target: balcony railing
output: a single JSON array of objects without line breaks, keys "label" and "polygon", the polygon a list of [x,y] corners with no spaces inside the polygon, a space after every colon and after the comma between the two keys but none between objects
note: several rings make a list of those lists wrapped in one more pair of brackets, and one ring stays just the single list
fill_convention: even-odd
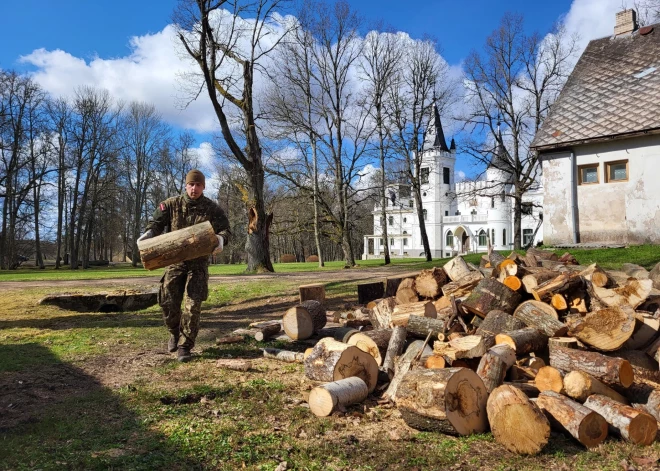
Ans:
[{"label": "balcony railing", "polygon": [[471,214],[469,215],[445,216],[443,216],[443,223],[472,223],[487,222],[487,214]]}]

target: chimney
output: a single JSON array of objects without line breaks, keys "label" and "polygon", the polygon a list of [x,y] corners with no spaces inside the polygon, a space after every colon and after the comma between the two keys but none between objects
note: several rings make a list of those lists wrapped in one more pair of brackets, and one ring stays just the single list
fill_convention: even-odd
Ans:
[{"label": "chimney", "polygon": [[623,11],[616,13],[616,24],[614,30],[614,36],[617,36],[634,32],[637,28],[637,24],[636,11],[633,9],[628,9]]}]

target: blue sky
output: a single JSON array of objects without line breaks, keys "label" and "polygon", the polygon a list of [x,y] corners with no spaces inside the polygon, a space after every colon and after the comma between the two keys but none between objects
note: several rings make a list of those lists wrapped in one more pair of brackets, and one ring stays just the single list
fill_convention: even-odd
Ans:
[{"label": "blue sky", "polygon": [[[193,130],[197,136],[200,154],[209,164],[212,154],[209,143],[210,131],[217,128],[216,120],[207,101],[200,99],[183,109],[181,105],[185,101],[177,84],[178,73],[183,70],[183,63],[174,51],[176,41],[169,23],[177,0],[114,0],[103,2],[92,0],[0,0],[0,16],[3,25],[0,31],[0,68],[27,71],[52,95],[69,95],[78,85],[91,85],[108,89],[112,96],[125,101],[138,100],[154,103],[165,119],[176,128]],[[428,35],[438,40],[442,55],[456,73],[460,74],[461,64],[472,49],[482,49],[486,39],[497,26],[503,14],[508,11],[523,14],[527,31],[549,32],[557,22],[561,22],[569,32],[579,34],[582,48],[589,40],[612,34],[615,14],[628,0],[472,0],[463,2],[407,0],[354,0],[349,2],[365,19],[365,29],[379,21],[418,39]],[[470,174],[469,164],[459,157],[458,170]]]}]

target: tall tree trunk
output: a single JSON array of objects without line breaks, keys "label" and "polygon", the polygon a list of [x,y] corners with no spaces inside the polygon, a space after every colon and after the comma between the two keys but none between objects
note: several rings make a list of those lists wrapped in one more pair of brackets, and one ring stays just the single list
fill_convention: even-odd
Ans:
[{"label": "tall tree trunk", "polygon": [[514,224],[513,233],[514,250],[520,250],[522,247],[521,239],[522,237],[521,233],[522,231],[521,225],[522,213],[522,196],[519,190],[516,185],[514,200]]},{"label": "tall tree trunk", "polygon": [[320,240],[319,218],[318,211],[318,173],[317,150],[316,141],[312,133],[310,133],[310,141],[312,149],[314,180],[313,193],[314,215],[314,233],[318,259],[319,267],[324,267],[324,260]]},{"label": "tall tree trunk", "polygon": [[250,220],[245,248],[248,255],[248,271],[260,272],[265,271],[273,272],[274,271],[270,257],[269,234],[269,229],[272,216],[266,214],[263,191],[264,189],[264,170],[261,161],[261,148],[252,149],[259,154],[257,158],[252,159],[254,167],[248,175],[250,178],[249,195],[251,206],[249,209],[249,218]]},{"label": "tall tree trunk", "polygon": [[382,127],[380,123],[380,109],[377,110],[378,115],[379,127],[378,131],[379,135],[380,156],[381,176],[381,210],[382,230],[384,253],[384,261],[385,265],[391,264],[388,240],[388,229],[387,212],[386,208],[387,204],[386,185],[385,158],[384,143],[384,139]]},{"label": "tall tree trunk", "polygon": [[424,214],[422,204],[421,194],[421,190],[418,185],[414,185],[415,200],[417,208],[417,214],[419,222],[420,232],[426,258],[426,262],[427,261],[431,262],[432,258],[429,241],[424,218]]},{"label": "tall tree trunk", "polygon": [[60,128],[60,134],[58,137],[59,148],[58,149],[58,169],[57,176],[58,180],[57,191],[57,223],[56,246],[56,251],[55,268],[60,269],[61,265],[62,235],[63,221],[65,189],[64,151],[64,143],[61,134],[62,130]]}]

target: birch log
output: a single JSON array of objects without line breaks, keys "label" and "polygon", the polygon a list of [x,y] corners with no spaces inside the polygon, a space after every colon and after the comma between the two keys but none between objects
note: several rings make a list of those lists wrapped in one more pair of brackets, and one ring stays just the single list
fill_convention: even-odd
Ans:
[{"label": "birch log", "polygon": [[361,402],[365,400],[369,393],[368,385],[359,377],[349,377],[320,386],[311,390],[308,401],[311,412],[320,417],[330,416],[337,408]]},{"label": "birch log", "polygon": [[145,269],[152,270],[168,266],[177,263],[210,255],[218,245],[218,240],[210,222],[205,222],[157,236],[146,240],[138,241],[138,247],[142,263]]}]

